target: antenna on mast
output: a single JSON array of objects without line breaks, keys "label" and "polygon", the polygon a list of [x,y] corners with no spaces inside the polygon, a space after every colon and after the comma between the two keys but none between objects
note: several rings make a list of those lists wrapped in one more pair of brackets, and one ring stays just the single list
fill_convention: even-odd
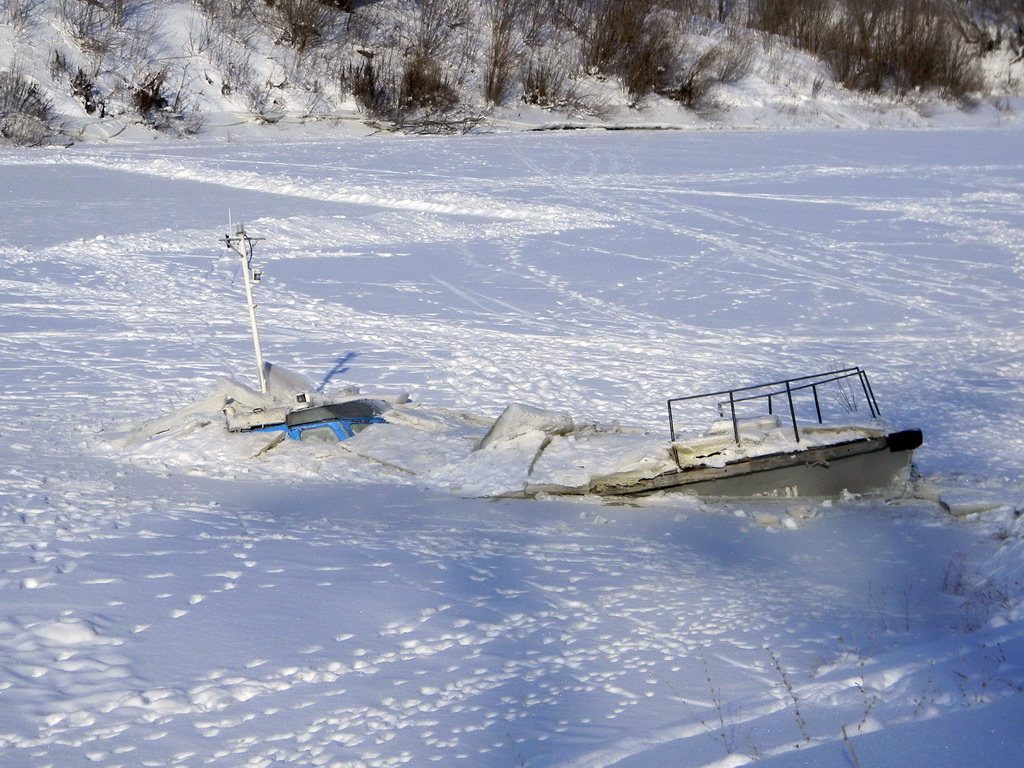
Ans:
[{"label": "antenna on mast", "polygon": [[237,253],[240,257],[242,262],[242,270],[256,361],[260,391],[266,395],[269,391],[266,368],[263,357],[259,335],[256,313],[256,304],[253,293],[253,285],[261,281],[262,271],[253,268],[251,262],[255,243],[264,239],[247,236],[244,225],[240,223],[236,229],[231,220],[231,214],[229,209],[229,224],[228,231],[223,240],[226,246]]}]

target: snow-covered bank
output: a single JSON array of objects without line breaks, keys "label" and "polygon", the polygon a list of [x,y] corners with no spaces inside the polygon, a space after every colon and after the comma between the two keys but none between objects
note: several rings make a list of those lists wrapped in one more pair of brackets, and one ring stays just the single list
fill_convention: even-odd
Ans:
[{"label": "snow-covered bank", "polygon": [[[275,145],[209,142],[0,153],[0,347],[4,360],[0,647],[0,751],[5,765],[351,765],[636,766],[736,764],[761,756],[777,766],[844,758],[843,724],[864,764],[890,733],[929,756],[936,724],[949,724],[948,766],[962,763],[971,745],[958,730],[1019,709],[1021,493],[1021,323],[1024,177],[1019,129],[980,131],[542,134]],[[267,356],[322,385],[409,392],[416,403],[494,418],[512,401],[663,433],[665,397],[851,361],[869,369],[886,417],[926,432],[917,465],[937,496],[988,511],[956,519],[930,501],[709,505],[669,495],[629,507],[560,500],[483,502],[333,446],[283,445],[254,459],[246,437],[208,429],[126,447],[111,441],[121,426],[169,414],[208,395],[223,375],[247,381],[253,369],[236,259],[219,244],[229,211],[263,241],[255,255],[265,275],[259,298]]]},{"label": "snow-covered bank", "polygon": [[[759,23],[741,4],[676,7],[621,3],[617,12],[594,4],[496,6],[486,2],[404,2],[397,0],[345,3],[293,0],[277,2],[197,1],[78,3],[65,0],[10,0],[0,12],[0,142],[24,146],[137,141],[186,136],[227,139],[349,138],[378,132],[519,131],[590,127],[700,130],[710,128],[880,128],[989,127],[1020,119],[1022,71],[1020,25],[1011,9],[912,6],[896,19],[844,6],[832,22],[868,34],[847,52],[858,64],[842,63],[843,34],[821,48],[781,21]],[[913,65],[875,37],[895,25],[908,25],[898,45],[915,53]],[[811,29],[831,26],[820,17],[803,20]],[[880,82],[870,84],[876,65],[885,69]]]}]

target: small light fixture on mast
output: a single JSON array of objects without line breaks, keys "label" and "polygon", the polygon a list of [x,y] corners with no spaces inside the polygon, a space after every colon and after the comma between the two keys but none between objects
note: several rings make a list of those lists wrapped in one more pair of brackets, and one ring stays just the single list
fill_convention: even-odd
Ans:
[{"label": "small light fixture on mast", "polygon": [[254,244],[265,238],[254,238],[247,235],[243,224],[239,224],[235,229],[231,223],[229,214],[229,233],[234,229],[234,234],[226,234],[223,240],[228,248],[234,251],[242,258],[242,270],[256,360],[260,390],[264,394],[268,394],[268,384],[266,370],[261,347],[257,322],[256,311],[257,304],[254,299],[253,285],[261,280],[262,270],[253,269],[251,262],[253,253]]}]

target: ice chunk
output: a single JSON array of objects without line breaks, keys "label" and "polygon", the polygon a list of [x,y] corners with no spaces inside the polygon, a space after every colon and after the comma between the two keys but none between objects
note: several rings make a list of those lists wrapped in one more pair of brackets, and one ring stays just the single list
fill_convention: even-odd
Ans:
[{"label": "ice chunk", "polygon": [[478,445],[478,449],[491,449],[500,448],[531,432],[542,432],[548,435],[556,435],[567,434],[573,430],[573,421],[568,413],[550,411],[517,403],[508,405]]}]

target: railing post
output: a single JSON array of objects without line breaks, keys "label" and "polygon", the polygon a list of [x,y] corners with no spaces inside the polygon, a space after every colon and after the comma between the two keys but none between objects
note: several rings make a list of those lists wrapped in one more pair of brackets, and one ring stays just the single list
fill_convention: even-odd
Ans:
[{"label": "railing post", "polygon": [[858,373],[869,408],[872,418],[877,418],[880,414],[876,401],[865,371],[858,369]]},{"label": "railing post", "polygon": [[794,405],[793,401],[790,381],[786,381],[786,387],[787,399],[788,399],[794,434],[796,442],[800,442],[800,437],[797,424]]},{"label": "railing post", "polygon": [[824,423],[823,422],[817,388],[817,385],[812,385],[812,389],[818,422],[820,424]]},{"label": "railing post", "polygon": [[734,395],[734,391],[729,392],[730,409],[733,429],[734,439],[737,445],[741,444],[736,414]]},{"label": "railing post", "polygon": [[670,398],[667,403],[668,413],[668,417],[670,432],[670,438],[672,442],[675,442],[675,436],[673,416],[672,409],[672,401]]}]

